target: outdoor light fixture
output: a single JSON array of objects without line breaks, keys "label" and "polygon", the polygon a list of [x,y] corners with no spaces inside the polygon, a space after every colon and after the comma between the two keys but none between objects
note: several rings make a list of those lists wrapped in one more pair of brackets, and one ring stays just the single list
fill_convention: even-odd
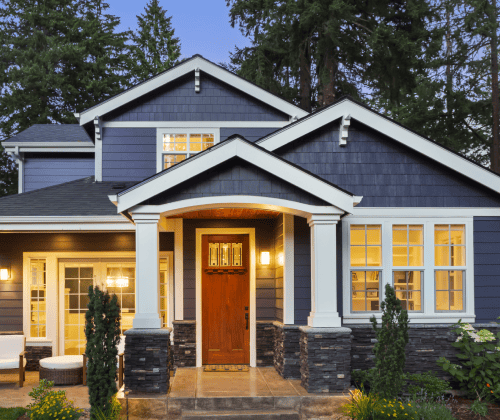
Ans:
[{"label": "outdoor light fixture", "polygon": [[261,264],[264,265],[269,265],[270,263],[270,252],[263,252],[265,251],[261,252],[261,258],[260,256]]},{"label": "outdoor light fixture", "polygon": [[284,257],[283,253],[280,253],[278,257],[278,263],[281,267],[282,266],[284,265]]},{"label": "outdoor light fixture", "polygon": [[129,283],[129,279],[126,277],[115,278],[111,277],[107,277],[106,284],[107,287],[118,287],[122,288],[124,287],[128,287]]},{"label": "outdoor light fixture", "polygon": [[0,280],[9,280],[10,276],[10,271],[9,267],[3,266],[0,269]]}]

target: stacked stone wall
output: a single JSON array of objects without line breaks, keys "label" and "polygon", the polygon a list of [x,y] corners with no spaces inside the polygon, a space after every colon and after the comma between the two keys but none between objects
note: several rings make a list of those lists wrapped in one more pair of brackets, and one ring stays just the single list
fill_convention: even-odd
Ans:
[{"label": "stacked stone wall", "polygon": [[173,321],[174,336],[173,363],[174,369],[181,367],[196,367],[196,321]]},{"label": "stacked stone wall", "polygon": [[256,327],[256,331],[257,337],[256,336],[257,356],[257,366],[260,367],[269,366],[273,366],[274,351],[275,339],[274,341],[275,331],[275,327],[272,321],[267,322],[263,321],[257,321]]},{"label": "stacked stone wall", "polygon": [[283,378],[290,379],[298,379],[301,377],[300,370],[300,335],[299,326],[295,325],[285,325],[279,322],[274,322],[274,356],[273,360],[275,369]]}]

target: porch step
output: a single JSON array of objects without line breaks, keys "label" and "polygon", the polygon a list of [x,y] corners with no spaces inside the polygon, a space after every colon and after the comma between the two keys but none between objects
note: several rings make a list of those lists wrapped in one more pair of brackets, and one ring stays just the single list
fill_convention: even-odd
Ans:
[{"label": "porch step", "polygon": [[213,411],[199,410],[183,411],[182,416],[182,420],[195,420],[212,419],[235,420],[298,420],[300,419],[298,411],[288,410],[281,410],[277,409],[275,410],[243,410]]}]

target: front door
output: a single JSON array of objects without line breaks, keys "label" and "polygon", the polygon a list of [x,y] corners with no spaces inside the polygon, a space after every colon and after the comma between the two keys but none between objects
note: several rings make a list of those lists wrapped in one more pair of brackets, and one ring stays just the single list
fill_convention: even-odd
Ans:
[{"label": "front door", "polygon": [[248,235],[202,235],[202,358],[203,364],[249,364],[249,291],[249,242]]}]

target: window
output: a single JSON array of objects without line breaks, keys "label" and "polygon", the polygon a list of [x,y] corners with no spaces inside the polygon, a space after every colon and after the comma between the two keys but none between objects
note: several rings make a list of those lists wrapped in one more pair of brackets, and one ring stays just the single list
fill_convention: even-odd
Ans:
[{"label": "window", "polygon": [[169,302],[168,304],[169,296],[169,263],[169,259],[165,259],[161,258],[160,261],[160,317],[162,320],[162,327],[167,329],[168,325],[168,316]]},{"label": "window", "polygon": [[201,129],[158,129],[157,134],[158,150],[157,148],[158,158],[158,164],[157,166],[158,172],[168,168],[178,163],[195,154],[205,150],[211,147],[219,141],[219,130],[199,128]]},{"label": "window", "polygon": [[440,225],[435,225],[435,244],[434,248],[435,266],[444,269],[436,269],[435,274],[436,311],[463,311],[464,307],[464,270],[456,270],[460,267],[466,269],[465,225]]},{"label": "window", "polygon": [[30,285],[30,337],[35,338],[39,338],[46,337],[46,278],[46,259],[30,259],[30,273],[29,277]]},{"label": "window", "polygon": [[132,328],[132,324],[135,313],[135,263],[110,263],[106,265],[106,283],[107,289],[110,294],[116,294],[120,308],[121,321],[120,332],[122,334],[129,329]]},{"label": "window", "polygon": [[382,267],[382,237],[380,225],[351,225],[350,234],[350,241],[351,291],[351,307],[353,311],[376,311],[380,310],[380,279],[381,271],[372,269],[374,267]]}]

